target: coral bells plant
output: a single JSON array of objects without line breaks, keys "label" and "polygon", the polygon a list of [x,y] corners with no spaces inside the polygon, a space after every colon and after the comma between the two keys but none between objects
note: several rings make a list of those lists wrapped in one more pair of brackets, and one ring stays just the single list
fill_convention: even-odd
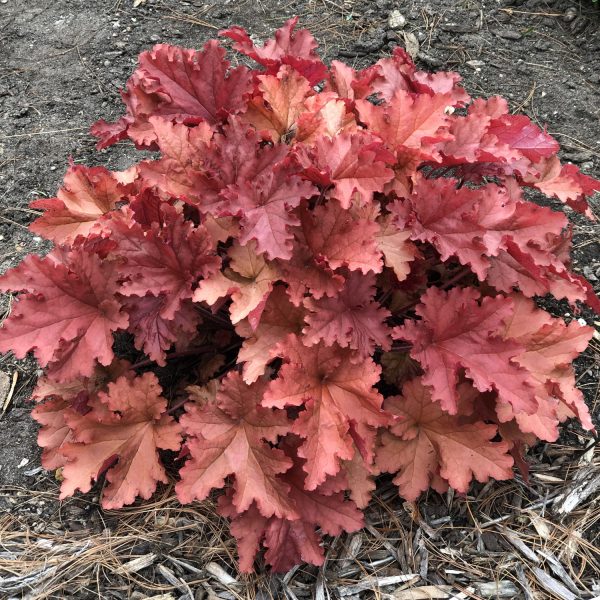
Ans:
[{"label": "coral bells plant", "polygon": [[[359,530],[379,473],[391,473],[401,497],[414,502],[427,489],[467,491],[472,480],[511,479],[515,462],[524,470],[523,452],[537,440],[556,441],[559,423],[574,417],[588,430],[593,426],[570,365],[591,339],[591,328],[550,316],[533,299],[547,294],[598,309],[600,305],[588,282],[568,269],[571,234],[567,216],[525,198],[533,189],[591,216],[586,200],[600,183],[557,159],[558,142],[523,115],[511,115],[503,98],[470,100],[457,74],[420,72],[402,48],[360,72],[334,60],[328,69],[315,52],[316,42],[291,19],[261,48],[238,26],[222,32],[236,50],[257,62],[259,68],[231,67],[217,40],[198,51],[165,45],[143,52],[122,96],[127,112],[115,123],[98,122],[92,128],[100,149],[128,138],[139,148],[161,153],[122,172],[71,164],[56,198],[36,200],[32,206],[44,212],[30,228],[56,244],[44,258],[32,254],[1,278],[1,289],[20,293],[0,332],[0,350],[22,358],[31,350],[45,371],[35,391],[44,467],[62,472],[61,499],[103,480],[102,505],[111,510],[152,495],[158,482],[167,482],[163,451],[173,451],[168,463],[179,469],[177,496],[184,503],[203,500],[218,489],[218,507],[238,541],[241,570],[250,572],[259,551],[274,570],[283,571],[302,561],[318,565],[324,561],[320,535]],[[150,367],[179,364],[185,365],[161,383]],[[137,350],[115,357],[114,340],[131,340]]]}]

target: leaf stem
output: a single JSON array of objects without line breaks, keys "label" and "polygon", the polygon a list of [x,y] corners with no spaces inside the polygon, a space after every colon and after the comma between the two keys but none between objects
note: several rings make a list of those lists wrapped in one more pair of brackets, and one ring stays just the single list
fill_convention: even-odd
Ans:
[{"label": "leaf stem", "polygon": [[167,410],[167,414],[171,414],[177,410],[182,407],[188,402],[190,401],[189,398],[186,398],[181,400],[175,404]]}]

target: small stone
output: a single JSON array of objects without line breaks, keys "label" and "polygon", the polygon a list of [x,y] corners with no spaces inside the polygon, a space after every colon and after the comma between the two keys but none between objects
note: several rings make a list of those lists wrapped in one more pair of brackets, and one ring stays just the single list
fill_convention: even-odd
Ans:
[{"label": "small stone", "polygon": [[590,74],[587,79],[589,83],[596,84],[600,84],[600,72]]},{"label": "small stone", "polygon": [[583,273],[586,278],[591,282],[598,281],[598,279],[590,266],[586,266],[584,267],[583,268]]},{"label": "small stone", "polygon": [[478,70],[485,65],[485,62],[480,60],[471,60],[466,62],[467,65],[475,70]]},{"label": "small stone", "polygon": [[406,19],[399,10],[392,10],[389,15],[388,20],[388,24],[389,28],[393,30],[398,29],[402,29],[406,23]]},{"label": "small stone", "polygon": [[546,51],[550,49],[551,45],[548,41],[542,40],[538,40],[534,45],[535,49],[541,51]]},{"label": "small stone", "polygon": [[160,40],[160,36],[154,34],[150,36],[150,41],[155,42],[159,42]]},{"label": "small stone", "polygon": [[[587,27],[589,23],[588,19],[583,16],[579,16],[571,23],[570,28],[572,33],[577,35],[583,32]],[[582,38],[576,41],[583,43],[586,41]]]},{"label": "small stone", "polygon": [[522,34],[514,30],[506,29],[508,30],[503,30],[498,32],[497,35],[502,38],[504,39],[511,40],[519,40],[522,38]]},{"label": "small stone", "polygon": [[578,13],[577,9],[574,7],[569,7],[565,12],[562,18],[565,22],[569,23],[573,21],[577,17]]}]

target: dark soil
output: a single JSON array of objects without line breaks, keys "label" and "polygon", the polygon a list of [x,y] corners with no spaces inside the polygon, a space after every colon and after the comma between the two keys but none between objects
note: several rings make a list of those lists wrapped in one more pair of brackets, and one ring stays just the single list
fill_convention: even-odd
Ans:
[{"label": "dark soil", "polygon": [[[0,0],[0,272],[16,265],[27,253],[47,250],[45,243],[25,228],[34,216],[27,206],[34,198],[54,196],[70,156],[76,162],[122,170],[140,156],[127,142],[98,153],[87,128],[99,117],[114,121],[122,112],[118,91],[133,70],[138,53],[159,42],[198,48],[221,29],[238,23],[259,39],[265,39],[290,16],[301,15],[301,25],[311,29],[327,62],[337,58],[358,66],[366,66],[404,42],[404,33],[413,33],[420,44],[418,65],[425,70],[457,70],[464,78],[465,86],[472,96],[504,95],[514,111],[524,111],[562,143],[562,158],[576,163],[586,172],[600,178],[600,14],[596,4],[583,0],[285,0],[224,0],[211,4],[200,1],[146,0],[135,8],[133,0]],[[54,477],[40,470],[35,425],[29,417],[29,398],[37,373],[34,361],[16,361],[10,356],[0,357],[0,370],[9,376],[19,372],[14,397],[0,421],[0,485],[55,491]],[[600,278],[600,233],[597,225],[575,215],[575,267],[598,286]],[[580,382],[593,409],[598,410],[599,353],[590,349],[578,364]],[[50,517],[57,505],[49,500],[41,511],[30,511],[32,520]],[[406,18],[404,29],[390,29],[389,17],[394,9]],[[555,302],[552,310],[571,319],[571,310]],[[598,317],[586,312],[577,316],[598,327]],[[8,508],[7,495],[0,495],[0,510]],[[1,308],[9,310],[9,298],[5,298]],[[572,443],[582,443],[575,435]]]}]

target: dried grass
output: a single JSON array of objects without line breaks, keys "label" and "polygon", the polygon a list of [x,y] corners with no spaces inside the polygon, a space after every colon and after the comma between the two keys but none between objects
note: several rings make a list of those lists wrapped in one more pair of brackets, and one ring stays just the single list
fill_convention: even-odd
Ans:
[{"label": "dried grass", "polygon": [[390,482],[384,480],[367,514],[367,527],[360,532],[327,540],[325,565],[321,568],[300,566],[284,576],[242,575],[236,571],[235,545],[228,532],[227,523],[217,515],[212,501],[181,507],[169,486],[152,502],[118,511],[101,513],[92,500],[84,510],[87,528],[71,531],[78,521],[72,514],[82,514],[81,499],[62,504],[48,521],[21,513],[25,503],[35,507],[52,499],[54,494],[7,487],[0,494],[9,496],[16,510],[0,518],[0,596],[4,598],[44,599],[49,598],[130,598],[134,600],[154,597],[195,599],[316,598],[380,599],[439,598],[592,598],[600,593],[600,558],[598,548],[600,510],[597,491],[600,487],[600,458],[593,447],[576,460],[570,447],[553,445],[537,456],[528,485],[521,480],[483,485],[467,497],[429,495],[418,504],[401,502]]}]

